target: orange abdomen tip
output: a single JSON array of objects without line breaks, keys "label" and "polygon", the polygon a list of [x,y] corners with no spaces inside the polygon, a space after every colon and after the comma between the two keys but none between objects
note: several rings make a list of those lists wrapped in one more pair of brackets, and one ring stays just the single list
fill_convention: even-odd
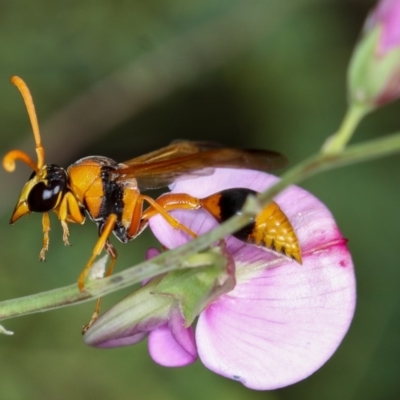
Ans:
[{"label": "orange abdomen tip", "polygon": [[266,206],[256,218],[253,231],[251,234],[249,239],[257,245],[266,247],[277,252],[293,259],[301,264],[302,260],[301,251],[298,239],[292,226],[286,215],[275,202],[272,202]]}]

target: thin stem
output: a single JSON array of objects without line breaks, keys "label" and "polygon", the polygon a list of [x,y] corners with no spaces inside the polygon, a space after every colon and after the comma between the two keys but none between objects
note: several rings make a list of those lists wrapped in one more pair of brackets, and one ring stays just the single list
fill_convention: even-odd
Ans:
[{"label": "thin stem", "polygon": [[336,154],[344,149],[351,138],[357,126],[363,117],[368,113],[369,109],[362,105],[358,103],[352,103],[348,109],[346,114],[338,131],[332,136],[327,139],[323,147],[322,152],[326,154]]},{"label": "thin stem", "polygon": [[[163,253],[157,257],[127,269],[108,278],[89,282],[85,288],[85,292],[81,293],[78,289],[76,284],[61,288],[21,298],[0,302],[0,320],[77,304],[97,298],[163,273],[181,268],[182,262],[190,255],[205,249],[218,240],[245,226],[249,220],[249,213],[234,217],[210,232],[176,249]],[[381,157],[400,152],[400,132],[389,136],[371,141],[365,144],[354,145],[349,147],[339,154],[318,154],[313,156],[289,170],[280,181],[259,196],[257,200],[260,206],[264,206],[269,202],[280,192],[291,184],[298,182],[323,171],[354,163]]]}]

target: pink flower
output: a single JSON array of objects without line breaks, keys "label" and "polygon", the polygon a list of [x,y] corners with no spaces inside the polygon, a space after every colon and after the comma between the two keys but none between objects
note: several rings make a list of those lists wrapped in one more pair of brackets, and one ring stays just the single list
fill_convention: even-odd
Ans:
[{"label": "pink flower", "polygon": [[[144,322],[139,318],[128,319],[125,314],[129,307],[121,302],[99,319],[84,336],[88,344],[101,347],[130,344],[130,333],[134,337],[142,332],[149,332],[149,351],[154,361],[167,366],[185,365],[195,360],[197,354],[206,367],[219,374],[238,381],[250,388],[259,390],[274,389],[292,384],[309,376],[324,364],[338,347],[349,327],[354,311],[356,295],[353,265],[346,243],[327,208],[317,199],[299,187],[290,187],[275,199],[289,218],[297,234],[302,248],[303,264],[299,264],[269,251],[246,244],[231,236],[226,239],[226,251],[234,259],[236,287],[222,294],[200,312],[195,330],[191,327],[184,327],[185,322],[174,300],[170,298],[157,324],[153,322],[158,318],[147,317],[147,324],[141,332],[138,327]],[[245,170],[216,169],[214,175],[176,182],[171,192],[184,192],[201,198],[228,188],[243,187],[262,192],[278,179],[265,173]],[[159,215],[150,220],[151,230],[165,247],[174,248],[190,240],[185,233],[172,229]],[[217,224],[205,210],[192,211],[176,211],[172,213],[178,220],[201,235]],[[112,311],[117,307],[124,308],[123,312]],[[143,298],[138,298],[134,304],[142,303]]]},{"label": "pink flower", "polygon": [[371,30],[376,26],[381,25],[382,29],[379,40],[379,44],[377,49],[378,55],[384,55],[392,50],[400,47],[400,0],[381,0],[373,11],[366,24],[366,30]]},{"label": "pink flower", "polygon": [[381,0],[366,21],[364,32],[353,54],[349,70],[349,76],[350,96],[352,100],[365,105],[369,108],[374,108],[396,100],[400,95],[400,0]]}]

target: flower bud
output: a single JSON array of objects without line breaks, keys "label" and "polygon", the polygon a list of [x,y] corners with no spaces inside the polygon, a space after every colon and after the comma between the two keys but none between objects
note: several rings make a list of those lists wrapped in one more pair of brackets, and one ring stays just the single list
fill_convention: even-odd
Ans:
[{"label": "flower bud", "polygon": [[350,102],[360,105],[370,110],[395,100],[400,96],[400,0],[381,0],[366,21],[363,34],[353,54],[350,64],[348,73]]}]

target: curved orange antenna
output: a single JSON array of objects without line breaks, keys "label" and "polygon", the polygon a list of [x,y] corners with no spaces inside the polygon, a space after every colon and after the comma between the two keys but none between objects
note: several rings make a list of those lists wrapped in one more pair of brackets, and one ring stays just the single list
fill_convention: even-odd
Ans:
[{"label": "curved orange antenna", "polygon": [[15,169],[15,160],[19,160],[23,162],[33,169],[38,174],[39,170],[35,163],[30,156],[26,153],[20,150],[12,150],[5,155],[3,159],[3,168],[8,172],[13,172]]},{"label": "curved orange antenna", "polygon": [[[38,159],[37,163],[35,168],[32,168],[36,171],[40,170],[44,164],[44,149],[41,143],[41,139],[37,117],[33,101],[31,94],[25,82],[21,78],[17,76],[12,76],[11,81],[19,90],[23,98],[28,113],[32,128],[35,142],[36,146],[36,151]],[[19,150],[19,153],[15,153],[11,152],[7,154],[3,161],[3,165],[5,165],[6,159],[9,155],[8,162],[12,156],[14,156],[14,160],[19,159],[25,162],[32,167],[32,161],[29,156]]]}]

